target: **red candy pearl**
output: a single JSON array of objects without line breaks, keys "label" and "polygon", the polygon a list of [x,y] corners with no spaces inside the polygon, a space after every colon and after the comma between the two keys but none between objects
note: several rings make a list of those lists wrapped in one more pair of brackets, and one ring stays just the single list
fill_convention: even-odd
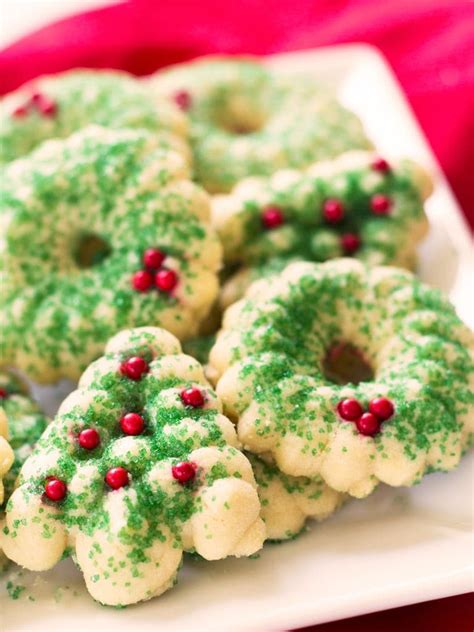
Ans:
[{"label": "red candy pearl", "polygon": [[332,224],[341,222],[344,216],[344,208],[341,202],[337,199],[327,199],[323,205],[323,215],[326,221]]},{"label": "red candy pearl", "polygon": [[191,96],[189,92],[185,90],[180,90],[174,93],[173,98],[178,107],[184,111],[189,110],[192,104],[192,100]]},{"label": "red candy pearl", "polygon": [[394,405],[389,399],[382,397],[376,398],[370,401],[369,406],[369,411],[379,419],[379,420],[384,421],[390,418],[394,413]]},{"label": "red candy pearl", "polygon": [[355,399],[351,399],[347,398],[339,402],[337,406],[337,411],[341,418],[347,421],[354,421],[358,419],[363,413],[363,409],[360,403]]},{"label": "red candy pearl", "polygon": [[370,166],[372,170],[383,173],[388,173],[391,169],[390,165],[385,159],[381,157],[376,157],[372,162]]},{"label": "red candy pearl", "polygon": [[341,236],[340,242],[344,253],[348,254],[352,254],[358,250],[361,244],[360,239],[357,234],[351,233],[346,233]]},{"label": "red candy pearl", "polygon": [[157,270],[162,264],[167,255],[160,250],[155,248],[150,248],[144,251],[143,258],[143,262],[146,267],[152,270]]},{"label": "red candy pearl", "polygon": [[54,477],[50,477],[45,484],[44,488],[44,492],[47,498],[55,502],[58,502],[64,499],[67,493],[67,487],[65,483],[61,480]]},{"label": "red candy pearl", "polygon": [[172,467],[172,475],[179,483],[183,485],[194,479],[196,475],[197,465],[191,462],[184,461]]},{"label": "red candy pearl", "polygon": [[79,445],[83,448],[87,450],[92,450],[96,448],[100,443],[100,436],[96,429],[91,428],[87,428],[79,433],[78,439]]},{"label": "red candy pearl", "polygon": [[132,278],[132,286],[136,291],[143,292],[147,292],[152,287],[153,283],[153,275],[149,272],[145,270],[142,270],[135,272]]},{"label": "red candy pearl", "polygon": [[16,118],[22,118],[28,114],[28,109],[25,105],[21,105],[19,106],[18,106],[13,110],[12,115]]},{"label": "red candy pearl", "polygon": [[262,223],[265,228],[270,230],[278,227],[284,223],[284,215],[280,208],[276,206],[269,206],[262,211],[261,218]]},{"label": "red candy pearl", "polygon": [[8,398],[9,394],[7,390],[3,388],[0,387],[0,399],[4,399]]},{"label": "red candy pearl", "polygon": [[385,215],[389,213],[392,205],[392,201],[389,197],[382,194],[376,194],[372,196],[370,203],[371,209],[374,214],[381,215]]},{"label": "red candy pearl", "polygon": [[120,367],[120,372],[126,377],[133,380],[140,380],[144,374],[149,371],[149,367],[147,362],[143,358],[136,356],[134,356],[121,363]]},{"label": "red candy pearl", "polygon": [[176,286],[178,282],[178,277],[176,273],[172,270],[163,268],[163,269],[158,271],[155,275],[155,285],[157,289],[163,292],[171,292]]},{"label": "red candy pearl", "polygon": [[128,435],[138,435],[142,433],[145,425],[144,419],[140,415],[136,413],[128,413],[122,417],[120,421],[120,425],[124,433]]},{"label": "red candy pearl", "polygon": [[40,101],[38,105],[39,110],[42,115],[47,116],[54,116],[57,111],[57,106],[55,102],[45,97],[43,97]]},{"label": "red candy pearl", "polygon": [[373,436],[380,431],[380,422],[378,418],[370,412],[365,412],[360,418],[356,420],[356,427],[360,433],[366,436]]},{"label": "red candy pearl", "polygon": [[199,408],[204,406],[205,402],[205,398],[201,390],[195,387],[191,387],[182,391],[180,395],[182,401],[185,406],[190,406],[194,408]]},{"label": "red candy pearl", "polygon": [[128,471],[122,467],[114,467],[109,470],[106,474],[105,481],[110,488],[116,490],[121,488],[129,484],[130,480]]}]

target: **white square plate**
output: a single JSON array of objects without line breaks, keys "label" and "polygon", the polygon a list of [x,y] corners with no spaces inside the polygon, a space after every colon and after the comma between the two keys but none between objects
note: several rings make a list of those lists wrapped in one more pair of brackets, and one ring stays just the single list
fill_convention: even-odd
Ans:
[{"label": "white square plate", "polygon": [[[54,570],[40,575],[12,570],[12,582],[28,587],[16,602],[8,597],[2,581],[0,589],[0,621],[5,632],[82,630],[120,632],[151,630],[169,631],[224,630],[272,631],[318,623],[470,591],[473,587],[473,543],[472,526],[473,458],[471,453],[455,473],[431,475],[413,489],[394,489],[382,486],[366,500],[349,502],[338,514],[289,543],[265,546],[257,559],[228,560],[212,563],[187,558],[176,588],[151,602],[121,610],[102,607],[88,598],[80,574],[69,559],[59,564]],[[447,292],[465,322],[474,323],[469,303],[472,274],[472,251],[467,224],[390,69],[376,50],[364,45],[347,45],[269,57],[270,65],[292,73],[308,72],[332,85],[346,105],[358,113],[382,155],[407,155],[420,161],[434,173],[436,188],[427,205],[432,230],[421,249],[420,273],[423,279]],[[40,389],[39,398],[51,405],[51,389]]]}]

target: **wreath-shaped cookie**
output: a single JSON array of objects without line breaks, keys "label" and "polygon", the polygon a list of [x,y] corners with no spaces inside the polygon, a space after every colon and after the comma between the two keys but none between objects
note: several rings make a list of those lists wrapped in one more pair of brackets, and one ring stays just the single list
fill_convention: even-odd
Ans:
[{"label": "wreath-shaped cookie", "polygon": [[316,85],[312,77],[291,77],[250,59],[209,58],[191,62],[160,71],[151,77],[150,86],[155,93],[175,101],[188,115],[190,123],[190,135],[197,181],[211,192],[228,191],[238,182],[251,175],[269,175],[283,167],[302,168],[316,161],[332,157],[354,148],[366,149],[370,146],[358,117],[339,103],[336,98]]},{"label": "wreath-shaped cookie", "polygon": [[188,131],[186,118],[177,106],[169,100],[152,95],[147,87],[127,73],[116,71],[84,70],[74,70],[54,75],[41,77],[29,82],[0,101],[0,162],[7,162],[27,154],[43,141],[52,138],[64,138],[90,124],[96,124],[113,129],[134,128],[144,128],[188,157],[189,151],[186,139]]},{"label": "wreath-shaped cookie", "polygon": [[51,382],[63,376],[76,380],[87,364],[101,353],[107,339],[121,328],[153,324],[163,326],[181,338],[192,336],[209,310],[218,292],[217,274],[221,260],[221,244],[208,223],[209,203],[207,194],[188,180],[188,170],[180,154],[159,146],[155,137],[138,130],[112,130],[91,126],[64,140],[47,141],[27,158],[10,163],[5,170],[0,186],[3,204],[3,223],[2,293],[0,304],[2,360],[22,370],[38,382]]},{"label": "wreath-shaped cookie", "polygon": [[452,470],[458,463],[464,450],[472,443],[474,427],[474,337],[439,291],[424,285],[409,272],[389,267],[368,267],[354,259],[340,259],[322,264],[296,263],[287,267],[281,275],[254,283],[247,297],[226,310],[223,328],[210,354],[210,364],[218,380],[216,389],[226,412],[237,424],[239,438],[247,450],[257,454],[271,454],[280,470],[293,476],[322,477],[331,488],[359,497],[367,496],[380,481],[395,486],[416,484],[426,472]]},{"label": "wreath-shaped cookie", "polygon": [[19,485],[9,500],[2,540],[6,555],[25,567],[36,570],[51,568],[68,552],[72,554],[83,572],[87,587],[94,598],[108,605],[129,604],[158,595],[173,585],[184,551],[195,551],[208,560],[252,554],[262,546],[265,534],[255,482],[249,461],[237,448],[237,439],[232,423],[220,413],[220,403],[204,378],[202,367],[192,357],[182,354],[178,340],[166,331],[154,327],[122,331],[108,342],[105,355],[90,366],[82,376],[78,388],[62,404],[56,417],[21,470]]}]

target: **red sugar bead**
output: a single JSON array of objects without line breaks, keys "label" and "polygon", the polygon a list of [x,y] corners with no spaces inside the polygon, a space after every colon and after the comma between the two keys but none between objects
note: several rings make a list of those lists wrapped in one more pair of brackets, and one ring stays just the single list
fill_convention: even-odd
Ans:
[{"label": "red sugar bead", "polygon": [[381,398],[376,398],[370,401],[369,406],[369,411],[376,416],[379,420],[384,421],[390,418],[394,413],[394,406],[392,402],[388,398],[380,397]]},{"label": "red sugar bead", "polygon": [[55,102],[48,98],[44,97],[40,100],[38,106],[39,110],[42,115],[47,116],[54,116],[57,111],[57,106]]},{"label": "red sugar bead", "polygon": [[279,207],[275,206],[268,206],[262,211],[261,218],[262,223],[265,228],[270,230],[278,227],[283,224],[285,220],[284,215],[282,211]]},{"label": "red sugar bead", "polygon": [[100,436],[98,432],[93,428],[86,428],[79,433],[78,439],[79,445],[83,448],[87,450],[92,450],[96,448],[100,443]]},{"label": "red sugar bead", "polygon": [[373,436],[380,431],[380,422],[378,418],[370,412],[365,412],[360,418],[356,420],[356,427],[360,433],[366,436]]},{"label": "red sugar bead", "polygon": [[157,289],[163,292],[171,292],[176,286],[178,282],[178,277],[175,271],[168,269],[164,268],[156,272],[154,282]]},{"label": "red sugar bead", "polygon": [[51,477],[47,479],[44,488],[44,492],[47,498],[55,502],[58,502],[64,499],[67,493],[67,487],[65,483],[61,480],[55,477]]},{"label": "red sugar bead", "polygon": [[197,465],[191,462],[185,461],[172,466],[172,475],[179,483],[183,485],[194,479],[196,475]]},{"label": "red sugar bead", "polygon": [[121,488],[129,484],[130,480],[128,471],[122,467],[114,467],[109,470],[106,474],[105,481],[110,488],[116,490]]},{"label": "red sugar bead", "polygon": [[370,203],[371,209],[374,214],[381,215],[385,215],[389,213],[392,205],[392,201],[389,197],[382,194],[376,194],[371,197]]},{"label": "red sugar bead", "polygon": [[8,398],[9,394],[7,390],[3,388],[0,387],[0,399],[4,399]]},{"label": "red sugar bead", "polygon": [[363,413],[363,409],[360,403],[355,399],[347,398],[339,402],[337,406],[337,411],[341,418],[347,421],[354,421],[358,419]]},{"label": "red sugar bead", "polygon": [[387,172],[391,171],[391,169],[390,165],[385,159],[381,157],[376,157],[372,162],[370,166],[372,170],[383,173],[387,173]]},{"label": "red sugar bead", "polygon": [[340,200],[333,198],[326,200],[323,205],[323,216],[327,222],[333,224],[341,222],[344,216],[344,208],[342,203]]},{"label": "red sugar bead", "polygon": [[28,108],[24,105],[19,105],[14,109],[12,113],[13,117],[18,118],[22,118],[28,114]]},{"label": "red sugar bead", "polygon": [[173,94],[173,98],[175,102],[181,110],[185,111],[189,110],[192,104],[192,100],[191,96],[189,92],[185,90],[179,90]]},{"label": "red sugar bead", "polygon": [[128,435],[138,435],[142,433],[145,425],[144,419],[137,413],[128,413],[122,417],[120,421],[120,425],[124,433]]},{"label": "red sugar bead", "polygon": [[200,408],[204,406],[205,402],[205,398],[201,390],[196,387],[191,387],[182,391],[180,395],[182,401],[185,406],[190,406],[194,408]]},{"label": "red sugar bead", "polygon": [[143,255],[143,262],[146,267],[152,270],[157,270],[161,266],[163,262],[166,257],[166,254],[160,250],[155,248],[146,249]]},{"label": "red sugar bead", "polygon": [[146,270],[141,270],[136,272],[135,272],[132,278],[132,286],[136,291],[143,292],[147,292],[152,287],[153,283],[153,275]]},{"label": "red sugar bead", "polygon": [[346,233],[341,236],[340,243],[345,254],[352,254],[358,250],[361,244],[360,239],[355,233]]},{"label": "red sugar bead", "polygon": [[134,356],[122,362],[120,366],[120,372],[126,377],[133,380],[140,380],[144,374],[149,371],[149,366],[147,362],[142,358],[138,356]]}]

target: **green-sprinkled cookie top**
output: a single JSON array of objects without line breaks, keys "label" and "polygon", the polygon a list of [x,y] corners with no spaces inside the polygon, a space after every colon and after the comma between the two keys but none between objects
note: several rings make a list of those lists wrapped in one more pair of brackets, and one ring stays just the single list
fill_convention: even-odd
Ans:
[{"label": "green-sprinkled cookie top", "polygon": [[189,117],[197,181],[212,192],[227,191],[240,180],[250,175],[268,175],[284,167],[300,168],[316,161],[337,155],[352,148],[368,148],[370,144],[357,117],[346,109],[332,96],[315,84],[311,77],[290,77],[269,68],[255,61],[228,59],[205,59],[162,70],[152,76],[150,83],[153,90],[174,100],[186,111]]},{"label": "green-sprinkled cookie top", "polygon": [[354,260],[344,259],[322,264],[298,263],[290,265],[280,275],[254,283],[247,297],[227,310],[224,326],[210,355],[210,365],[220,378],[216,386],[226,412],[237,421],[240,438],[249,451],[272,453],[279,468],[288,474],[310,476],[321,475],[331,487],[363,497],[380,481],[393,485],[409,485],[420,480],[425,472],[451,469],[458,463],[464,449],[471,443],[474,428],[473,359],[473,334],[461,323],[452,307],[437,290],[427,287],[412,275],[396,268],[368,267]]},{"label": "green-sprinkled cookie top", "polygon": [[143,83],[124,72],[91,70],[73,70],[61,74],[41,77],[29,83],[2,99],[0,107],[0,162],[8,162],[28,153],[44,140],[51,138],[64,138],[87,125],[96,124],[114,129],[131,128],[143,128],[154,134],[164,135],[184,152],[188,152],[184,140],[187,134],[186,119],[177,106],[168,100],[156,98]]},{"label": "green-sprinkled cookie top", "polygon": [[220,266],[221,247],[216,236],[208,224],[209,206],[207,194],[187,180],[188,170],[181,156],[162,145],[158,138],[138,130],[115,131],[97,127],[88,127],[65,140],[48,141],[27,158],[8,164],[0,185],[3,204],[4,230],[3,284],[0,311],[2,323],[2,358],[39,381],[48,382],[64,376],[76,379],[87,364],[100,353],[108,337],[122,327],[160,323],[182,338],[194,334],[217,294],[217,272]]}]

